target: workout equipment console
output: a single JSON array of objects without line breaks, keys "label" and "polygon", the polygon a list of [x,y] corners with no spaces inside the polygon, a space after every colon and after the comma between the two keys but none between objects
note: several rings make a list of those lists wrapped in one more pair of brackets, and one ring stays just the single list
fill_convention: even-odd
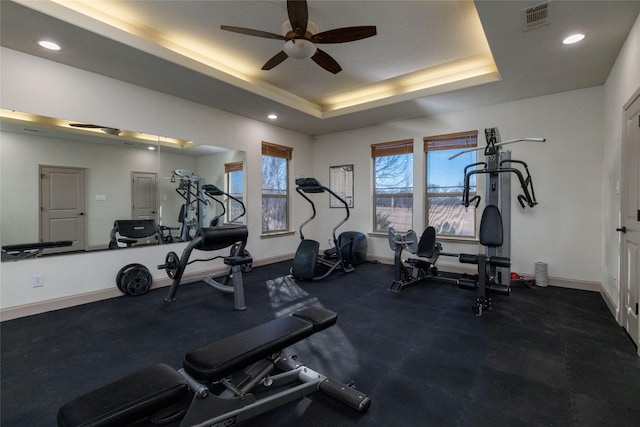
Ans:
[{"label": "workout equipment console", "polygon": [[100,427],[129,425],[135,423],[158,424],[177,423],[181,426],[228,426],[236,424],[318,391],[322,391],[363,414],[372,403],[369,397],[351,387],[333,380],[301,364],[295,356],[286,356],[281,353],[287,347],[335,324],[337,319],[337,313],[318,307],[308,307],[294,313],[290,316],[278,318],[253,328],[202,347],[185,355],[182,369],[177,371],[162,363],[155,364],[77,398],[61,407],[58,412],[56,424],[60,427],[74,427],[87,426]]}]

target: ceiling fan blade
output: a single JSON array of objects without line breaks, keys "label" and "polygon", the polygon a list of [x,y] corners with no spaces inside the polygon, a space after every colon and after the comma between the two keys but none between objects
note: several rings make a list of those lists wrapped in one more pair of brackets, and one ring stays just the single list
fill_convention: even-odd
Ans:
[{"label": "ceiling fan blade", "polygon": [[86,128],[97,129],[104,128],[104,126],[91,124],[77,123],[70,123],[69,126],[79,128]]},{"label": "ceiling fan blade", "polygon": [[262,70],[270,70],[281,63],[288,58],[288,55],[283,51],[281,51],[275,55],[270,59],[265,64],[262,68]]},{"label": "ceiling fan blade", "polygon": [[[296,31],[300,36],[304,36],[307,28],[308,20],[308,8],[306,0],[287,0],[287,9],[290,23],[293,31]],[[299,32],[297,31],[299,28]]]},{"label": "ceiling fan blade", "polygon": [[377,35],[376,26],[356,26],[354,27],[347,27],[325,31],[311,36],[311,41],[318,44],[327,43],[341,43],[354,41],[363,39]]},{"label": "ceiling fan blade", "polygon": [[342,69],[340,65],[329,55],[325,52],[319,49],[317,49],[316,53],[310,58],[324,69],[334,74],[339,73]]},{"label": "ceiling fan blade", "polygon": [[258,30],[239,27],[223,25],[221,25],[221,29],[224,30],[238,33],[252,36],[282,40],[286,41],[288,39],[282,35]]}]

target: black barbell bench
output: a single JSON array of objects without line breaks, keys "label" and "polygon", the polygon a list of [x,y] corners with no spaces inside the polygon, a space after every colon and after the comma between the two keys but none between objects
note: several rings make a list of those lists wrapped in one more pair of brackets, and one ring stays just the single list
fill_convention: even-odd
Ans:
[{"label": "black barbell bench", "polygon": [[[291,316],[281,317],[202,347],[185,355],[182,369],[177,371],[164,364],[155,364],[79,397],[61,407],[58,412],[57,423],[59,427],[87,427],[122,426],[160,417],[179,419],[181,426],[214,425],[221,423],[238,423],[318,391],[322,391],[362,413],[369,408],[371,401],[367,395],[316,372],[300,363],[296,356],[283,356],[281,350],[335,324],[338,314],[320,307],[308,307],[294,312]],[[167,413],[167,408],[173,408],[174,413]],[[187,403],[180,407],[181,400]]]}]

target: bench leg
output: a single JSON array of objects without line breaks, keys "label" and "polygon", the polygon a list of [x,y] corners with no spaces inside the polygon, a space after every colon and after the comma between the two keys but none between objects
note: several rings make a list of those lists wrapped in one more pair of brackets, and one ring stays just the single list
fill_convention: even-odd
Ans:
[{"label": "bench leg", "polygon": [[234,308],[237,310],[246,310],[242,273],[242,265],[236,265],[232,267],[232,280],[234,296]]}]

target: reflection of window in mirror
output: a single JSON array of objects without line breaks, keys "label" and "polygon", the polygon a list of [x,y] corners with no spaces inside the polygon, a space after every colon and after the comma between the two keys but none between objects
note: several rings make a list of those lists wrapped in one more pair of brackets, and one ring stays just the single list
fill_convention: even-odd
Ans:
[{"label": "reflection of window in mirror", "polygon": [[243,161],[237,161],[239,162],[226,163],[225,168],[226,191],[231,197],[227,198],[227,207],[226,205],[227,216],[226,221],[229,223],[243,223],[244,210],[241,203],[244,203],[243,195],[244,195],[243,183],[244,179],[243,172]]},{"label": "reflection of window in mirror", "polygon": [[288,161],[292,159],[292,148],[265,142],[262,142],[262,233],[265,234],[284,232],[288,231]]}]

